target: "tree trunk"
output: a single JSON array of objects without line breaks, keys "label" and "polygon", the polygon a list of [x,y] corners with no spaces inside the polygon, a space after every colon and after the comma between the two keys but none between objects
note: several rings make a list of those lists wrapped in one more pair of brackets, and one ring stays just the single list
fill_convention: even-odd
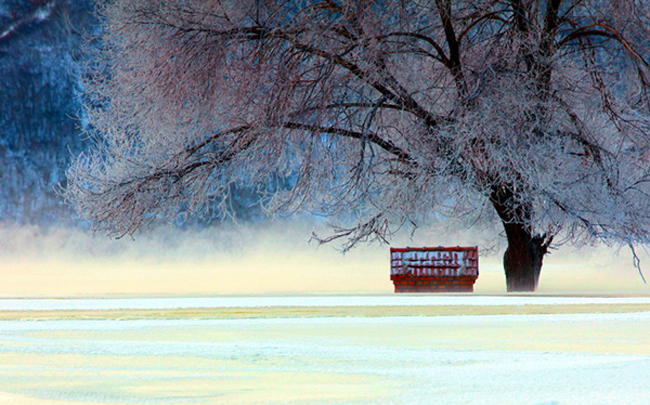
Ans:
[{"label": "tree trunk", "polygon": [[548,245],[545,241],[545,237],[532,235],[526,227],[517,223],[504,223],[508,243],[508,247],[504,255],[504,266],[508,292],[514,292],[535,291],[537,286],[542,266],[543,258],[547,251]]},{"label": "tree trunk", "polygon": [[490,199],[502,222],[506,233],[508,247],[504,255],[504,267],[508,292],[516,292],[535,291],[539,280],[543,259],[554,236],[540,235],[535,235],[528,224],[532,214],[531,207],[525,204],[517,203],[511,186],[494,187]]}]

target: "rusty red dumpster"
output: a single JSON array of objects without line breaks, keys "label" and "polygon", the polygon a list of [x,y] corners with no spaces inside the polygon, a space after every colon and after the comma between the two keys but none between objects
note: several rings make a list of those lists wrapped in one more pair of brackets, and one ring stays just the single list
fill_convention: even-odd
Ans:
[{"label": "rusty red dumpster", "polygon": [[391,248],[391,280],[393,281],[396,293],[415,292],[473,292],[473,286],[478,276],[478,247],[458,247],[451,247]]}]

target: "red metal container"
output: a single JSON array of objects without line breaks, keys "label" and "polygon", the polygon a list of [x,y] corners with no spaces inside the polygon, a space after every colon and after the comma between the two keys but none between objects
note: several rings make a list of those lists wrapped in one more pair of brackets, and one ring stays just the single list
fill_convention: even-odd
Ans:
[{"label": "red metal container", "polygon": [[451,247],[391,248],[391,279],[394,284],[396,293],[409,292],[473,292],[473,286],[478,276],[478,247]]}]

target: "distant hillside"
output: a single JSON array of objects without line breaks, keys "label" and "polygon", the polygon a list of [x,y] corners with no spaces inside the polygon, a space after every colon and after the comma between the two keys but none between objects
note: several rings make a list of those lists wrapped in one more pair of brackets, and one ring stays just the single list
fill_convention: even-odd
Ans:
[{"label": "distant hillside", "polygon": [[[0,222],[46,225],[71,223],[75,214],[56,193],[57,187],[65,185],[65,172],[72,154],[78,154],[91,143],[82,140],[81,77],[84,48],[90,40],[99,40],[99,24],[93,14],[95,0],[0,0]],[[260,194],[254,190],[232,188],[229,204],[240,221],[260,221],[263,217],[258,201]],[[189,216],[186,223],[201,226],[206,222]]]},{"label": "distant hillside", "polygon": [[81,54],[84,32],[91,32],[95,23],[92,17],[93,0],[72,0],[26,1],[10,0],[0,2],[0,221],[48,224],[69,220],[72,212],[55,193],[55,187],[66,180],[64,173],[71,153],[79,153],[83,146],[79,135],[80,95],[78,62]]}]

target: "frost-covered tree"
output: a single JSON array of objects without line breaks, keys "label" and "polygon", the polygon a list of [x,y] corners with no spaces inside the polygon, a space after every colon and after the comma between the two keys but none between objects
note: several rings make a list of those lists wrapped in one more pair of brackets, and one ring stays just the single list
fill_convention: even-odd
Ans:
[{"label": "frost-covered tree", "polygon": [[244,0],[240,1],[194,0],[108,0],[99,10],[106,32],[105,43],[87,86],[88,114],[96,144],[91,152],[77,157],[69,168],[66,195],[97,227],[115,233],[129,233],[153,219],[201,209],[210,199],[224,199],[231,185],[270,184],[278,178],[294,178],[291,188],[274,194],[267,203],[270,210],[318,212],[341,220],[330,239],[345,236],[347,245],[389,236],[404,223],[418,224],[435,215],[501,221],[508,244],[504,259],[508,291],[535,290],[543,259],[551,243],[606,241],[631,245],[650,242],[650,66],[650,3],[646,0],[364,0]]}]

